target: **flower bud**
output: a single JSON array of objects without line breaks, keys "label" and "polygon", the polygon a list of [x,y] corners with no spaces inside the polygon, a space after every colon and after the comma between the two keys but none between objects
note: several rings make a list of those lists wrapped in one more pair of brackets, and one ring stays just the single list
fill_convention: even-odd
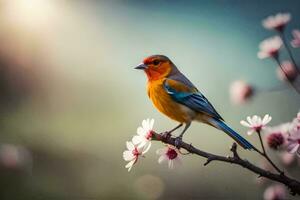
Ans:
[{"label": "flower bud", "polygon": [[276,150],[282,145],[283,145],[284,141],[284,136],[280,133],[272,133],[268,135],[267,138],[267,143],[269,147]]}]

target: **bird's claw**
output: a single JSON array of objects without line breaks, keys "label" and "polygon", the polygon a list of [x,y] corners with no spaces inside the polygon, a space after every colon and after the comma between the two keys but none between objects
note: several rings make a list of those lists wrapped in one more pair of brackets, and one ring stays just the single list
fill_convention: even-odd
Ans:
[{"label": "bird's claw", "polygon": [[171,135],[169,131],[165,131],[167,132],[162,133],[162,138],[167,139],[171,137]]},{"label": "bird's claw", "polygon": [[182,137],[176,137],[175,140],[174,145],[175,143],[175,147],[179,149],[181,145],[182,141]]}]

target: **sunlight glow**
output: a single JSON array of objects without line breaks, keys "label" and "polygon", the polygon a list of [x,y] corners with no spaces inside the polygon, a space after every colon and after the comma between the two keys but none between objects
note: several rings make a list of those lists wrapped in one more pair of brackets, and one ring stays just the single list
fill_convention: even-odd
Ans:
[{"label": "sunlight glow", "polygon": [[4,11],[7,18],[13,25],[20,26],[23,28],[30,29],[34,29],[44,27],[48,25],[49,23],[53,22],[53,20],[57,18],[57,14],[54,3],[57,3],[57,1],[45,0],[6,0],[5,3]]}]

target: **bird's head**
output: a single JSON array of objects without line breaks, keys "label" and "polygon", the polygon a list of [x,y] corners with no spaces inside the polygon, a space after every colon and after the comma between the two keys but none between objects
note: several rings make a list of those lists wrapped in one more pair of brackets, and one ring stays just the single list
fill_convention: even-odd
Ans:
[{"label": "bird's head", "polygon": [[175,66],[174,65],[169,58],[163,55],[153,55],[144,59],[143,62],[136,67],[134,68],[137,69],[144,70],[147,76],[149,81],[156,80],[166,77],[170,74],[172,70]]}]

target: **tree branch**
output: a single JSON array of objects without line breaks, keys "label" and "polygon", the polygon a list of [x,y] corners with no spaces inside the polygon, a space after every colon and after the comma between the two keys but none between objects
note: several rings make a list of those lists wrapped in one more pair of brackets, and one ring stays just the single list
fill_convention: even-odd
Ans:
[{"label": "tree branch", "polygon": [[267,154],[266,150],[265,149],[261,134],[260,130],[259,132],[258,130],[257,133],[259,137],[261,145],[263,152],[258,151],[256,151],[268,160],[268,161],[276,170],[277,171],[281,174],[285,173],[279,169],[272,161]]},{"label": "tree branch", "polygon": [[[273,173],[269,171],[263,169],[249,162],[248,160],[240,158],[240,157],[237,152],[237,147],[236,143],[233,143],[231,150],[233,154],[232,156],[227,156],[227,157],[214,154],[206,152],[196,148],[192,145],[184,142],[183,141],[178,145],[178,148],[182,148],[189,152],[190,153],[203,157],[207,159],[205,163],[204,162],[204,166],[208,165],[210,162],[215,161],[219,161],[233,164],[241,166],[253,172],[254,173],[259,175],[259,177],[264,177],[269,179],[275,181],[279,182],[285,185],[289,188],[292,195],[296,195],[296,194],[300,195],[300,182],[294,179],[290,178],[284,174],[281,174]],[[154,140],[158,141],[175,146],[175,138],[171,137],[171,135],[169,134],[159,134],[153,131],[152,138]]]}]

